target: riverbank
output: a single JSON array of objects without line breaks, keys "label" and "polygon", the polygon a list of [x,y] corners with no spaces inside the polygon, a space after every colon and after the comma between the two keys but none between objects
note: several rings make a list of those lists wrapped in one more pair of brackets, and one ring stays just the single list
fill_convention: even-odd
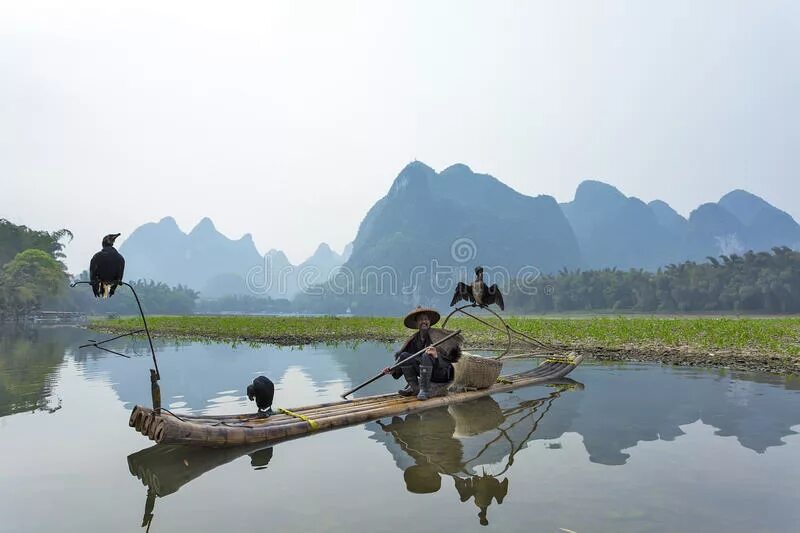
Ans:
[{"label": "riverbank", "polygon": [[[510,326],[562,351],[577,351],[601,360],[649,361],[675,365],[721,367],[742,370],[800,374],[800,318],[672,317],[649,317],[614,317],[568,318],[512,317],[507,319]],[[370,340],[393,343],[405,339],[409,333],[397,317],[286,317],[264,316],[154,316],[147,319],[153,335],[162,336],[229,341],[262,342],[284,345]],[[505,336],[469,318],[458,318],[448,322],[448,329],[462,329],[470,348],[496,348],[505,346]],[[91,327],[116,332],[140,328],[141,321],[136,318],[120,318],[109,320],[92,320]],[[517,345],[522,351],[526,345]]]}]

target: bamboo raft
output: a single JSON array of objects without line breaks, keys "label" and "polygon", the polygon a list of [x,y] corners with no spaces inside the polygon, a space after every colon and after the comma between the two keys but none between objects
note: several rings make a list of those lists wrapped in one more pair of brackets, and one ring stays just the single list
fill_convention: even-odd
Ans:
[{"label": "bamboo raft", "polygon": [[219,448],[269,443],[305,435],[315,432],[350,426],[388,417],[423,411],[441,406],[455,404],[498,393],[506,392],[525,386],[544,383],[566,376],[583,361],[583,356],[577,355],[569,359],[548,359],[532,370],[500,377],[496,384],[486,389],[454,393],[421,401],[413,397],[402,397],[395,393],[363,397],[352,400],[339,401],[289,409],[280,409],[273,416],[261,417],[253,413],[237,415],[213,416],[183,415],[179,417],[163,410],[158,415],[151,409],[137,405],[132,410],[128,424],[158,444],[175,444]]}]

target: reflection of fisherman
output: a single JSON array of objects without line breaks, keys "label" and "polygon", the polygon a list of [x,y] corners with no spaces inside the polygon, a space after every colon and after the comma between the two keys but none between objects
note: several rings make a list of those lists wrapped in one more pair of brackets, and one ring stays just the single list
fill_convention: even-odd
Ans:
[{"label": "reflection of fisherman", "polygon": [[455,431],[455,421],[445,406],[419,413],[409,414],[406,418],[394,417],[389,425],[380,424],[383,430],[392,434],[402,450],[412,458],[416,464],[407,468],[404,472],[406,487],[409,492],[420,494],[437,492],[441,486],[441,474],[454,474],[461,471],[463,450],[461,442],[453,436]]},{"label": "reflection of fisherman", "polygon": [[396,380],[404,376],[408,385],[398,393],[403,396],[416,395],[418,399],[425,400],[430,397],[445,395],[448,387],[454,378],[453,363],[459,359],[461,352],[460,347],[461,337],[457,336],[435,347],[430,345],[452,332],[443,329],[430,327],[440,320],[440,314],[433,309],[418,307],[404,317],[404,326],[419,331],[410,337],[395,356],[395,361],[400,361],[428,347],[425,352],[413,358],[395,370],[384,369],[384,373],[391,373]]},{"label": "reflection of fisherman", "polygon": [[488,474],[476,475],[470,474],[471,467],[467,463],[472,461],[464,459],[464,445],[456,435],[470,437],[495,429],[505,421],[505,417],[496,402],[488,396],[474,401],[454,406],[437,408],[420,413],[407,415],[405,419],[395,416],[389,424],[377,423],[385,432],[391,434],[396,445],[416,463],[405,468],[403,477],[408,491],[417,494],[436,493],[441,487],[441,475],[452,477],[461,502],[465,502],[472,498],[480,510],[478,516],[481,524],[488,525],[487,510],[493,500],[501,504],[508,492],[508,478],[501,480]]}]

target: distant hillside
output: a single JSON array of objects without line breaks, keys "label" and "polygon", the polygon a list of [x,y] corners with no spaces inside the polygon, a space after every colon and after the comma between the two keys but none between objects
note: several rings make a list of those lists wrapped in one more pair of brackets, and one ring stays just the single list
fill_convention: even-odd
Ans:
[{"label": "distant hillside", "polygon": [[[303,272],[304,278],[300,281],[308,285],[325,281],[332,270],[345,261],[323,242],[312,256],[300,265],[293,266],[280,250],[271,250],[263,257],[258,251],[249,233],[237,240],[230,239],[218,232],[210,218],[204,218],[187,234],[181,231],[172,217],[165,217],[157,223],[147,223],[136,229],[120,246],[120,252],[126,257],[126,279],[151,279],[173,285],[181,284],[200,291],[201,297],[216,298],[226,295],[252,294],[277,298],[292,298],[298,290],[298,273]],[[251,276],[249,288],[246,280]]]},{"label": "distant hillside", "polygon": [[413,274],[418,281],[416,294],[404,296],[410,303],[442,300],[448,297],[436,293],[430,280],[433,267],[443,269],[436,283],[443,283],[449,288],[456,279],[471,279],[473,266],[481,264],[487,267],[487,273],[503,269],[513,277],[524,268],[534,267],[546,271],[576,267],[580,262],[578,246],[571,228],[555,200],[548,196],[528,197],[515,191],[491,176],[474,173],[466,165],[454,165],[439,173],[418,161],[410,164],[397,176],[388,193],[372,207],[360,225],[351,256],[345,265],[357,273],[370,268],[392,267],[397,273],[399,282],[409,284]]},{"label": "distant hillside", "polygon": [[627,197],[614,187],[598,181],[587,180],[580,184],[572,202],[561,204],[561,208],[568,219],[576,235],[581,251],[583,268],[604,268],[608,267],[653,269],[680,259],[681,224],[682,218],[663,202],[651,206],[634,197]]},{"label": "distant hillside", "polygon": [[743,190],[735,190],[721,197],[718,204],[736,217],[743,226],[741,238],[746,249],[761,250],[768,250],[773,247],[785,245],[800,250],[800,225],[787,213],[773,206],[759,197]]},{"label": "distant hillside", "polygon": [[745,191],[737,190],[723,196],[718,203],[706,203],[693,210],[687,221],[665,202],[656,200],[646,204],[634,197],[628,197],[612,186],[595,180],[588,180],[580,183],[573,201],[560,205],[574,230],[580,246],[583,268],[639,268],[654,270],[662,266],[687,260],[704,260],[708,256],[743,252],[748,250],[767,251],[776,246],[800,247],[800,227],[791,216],[758,197]]}]

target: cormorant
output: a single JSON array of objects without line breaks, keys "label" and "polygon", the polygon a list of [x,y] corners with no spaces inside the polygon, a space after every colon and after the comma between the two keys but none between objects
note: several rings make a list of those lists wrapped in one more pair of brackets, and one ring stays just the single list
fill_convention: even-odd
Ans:
[{"label": "cormorant", "polygon": [[264,376],[257,376],[254,380],[252,384],[247,386],[247,395],[249,400],[251,401],[255,400],[259,413],[264,412],[268,415],[272,414],[271,407],[274,396],[274,385],[271,380]]},{"label": "cormorant", "polygon": [[483,267],[479,266],[475,268],[476,278],[470,286],[460,281],[456,287],[450,306],[455,305],[458,301],[463,300],[471,302],[481,307],[487,307],[492,304],[496,304],[504,311],[504,303],[502,294],[496,284],[487,286],[483,280]]},{"label": "cormorant", "polygon": [[113,295],[118,284],[123,281],[125,262],[123,257],[114,247],[114,243],[120,233],[106,235],[102,241],[102,250],[98,252],[92,257],[89,270],[90,276],[90,281],[95,297],[102,298],[107,298]]}]

